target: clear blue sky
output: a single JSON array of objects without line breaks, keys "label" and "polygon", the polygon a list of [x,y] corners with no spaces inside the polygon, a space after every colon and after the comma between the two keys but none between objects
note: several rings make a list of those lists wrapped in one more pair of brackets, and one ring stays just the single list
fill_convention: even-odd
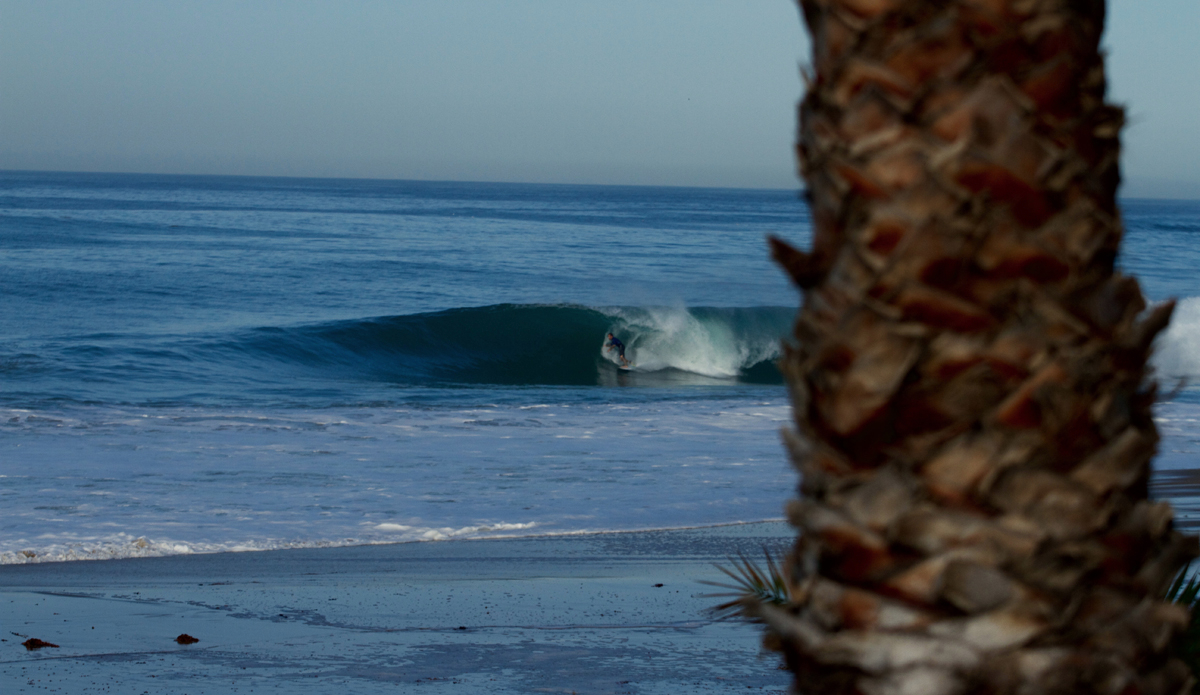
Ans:
[{"label": "clear blue sky", "polygon": [[[808,43],[791,0],[391,0],[325,1],[0,0],[0,168],[24,169],[770,187],[793,188],[794,105],[802,90],[796,66],[807,58]],[[1126,131],[1126,194],[1200,197],[1200,157],[1196,114],[1200,112],[1200,85],[1192,76],[1200,61],[1200,0],[1118,0],[1112,3],[1108,44],[1113,97],[1129,106],[1132,126]]]}]

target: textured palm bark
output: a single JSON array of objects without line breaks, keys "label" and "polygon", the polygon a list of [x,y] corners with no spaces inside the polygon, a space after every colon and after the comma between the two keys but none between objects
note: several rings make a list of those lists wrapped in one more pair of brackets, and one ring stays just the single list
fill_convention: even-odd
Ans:
[{"label": "textured palm bark", "polygon": [[780,361],[792,391],[796,427],[784,436],[803,483],[787,514],[801,533],[789,562],[793,603],[749,607],[768,627],[767,643],[783,651],[800,693],[1178,693],[1190,683],[1188,668],[1168,655],[1170,641],[1188,622],[1185,610],[1158,599],[1177,570],[1196,553],[1196,541],[1174,531],[1171,507],[1147,500],[1148,466],[1157,444],[1146,365],[1153,337],[1166,325],[1172,306],[1147,309],[1136,282],[1113,271],[1122,229],[1115,203],[1122,111],[1104,102],[1106,83],[1098,46],[1104,23],[1103,0],[801,0],[815,49],[809,90],[801,105],[798,156],[810,199],[815,241],[809,254],[773,240],[774,256],[806,291],[792,346]]}]

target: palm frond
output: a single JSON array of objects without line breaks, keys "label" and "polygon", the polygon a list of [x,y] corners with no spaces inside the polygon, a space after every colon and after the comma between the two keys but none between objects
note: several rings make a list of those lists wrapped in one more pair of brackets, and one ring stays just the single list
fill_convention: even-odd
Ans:
[{"label": "palm frond", "polygon": [[722,592],[704,595],[705,597],[730,599],[709,609],[719,619],[742,618],[756,620],[751,610],[755,605],[768,604],[788,606],[793,604],[791,583],[785,568],[774,559],[768,550],[764,547],[765,568],[760,567],[739,551],[737,558],[728,558],[732,567],[715,564],[716,568],[731,579],[732,583],[701,580],[700,583],[728,590]]},{"label": "palm frond", "polygon": [[1189,565],[1181,569],[1176,578],[1167,591],[1164,597],[1166,601],[1182,605],[1190,608],[1195,605],[1197,595],[1200,591],[1200,572],[1188,574],[1192,566],[1189,562]]},{"label": "palm frond", "polygon": [[[1193,563],[1188,563],[1179,573],[1164,595],[1165,600],[1187,608],[1191,613],[1191,619],[1186,630],[1175,639],[1175,655],[1187,664],[1200,684],[1200,611],[1197,606],[1200,593],[1200,571],[1191,572]],[[1193,693],[1199,692],[1200,686],[1193,687]]]}]

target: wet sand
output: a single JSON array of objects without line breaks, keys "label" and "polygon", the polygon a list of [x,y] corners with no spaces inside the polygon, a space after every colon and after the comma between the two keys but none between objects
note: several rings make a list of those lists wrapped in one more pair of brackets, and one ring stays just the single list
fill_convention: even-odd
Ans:
[{"label": "wet sand", "polygon": [[[715,621],[705,610],[717,602],[699,581],[724,579],[712,565],[740,552],[759,556],[764,546],[780,551],[790,543],[794,532],[781,521],[699,529],[388,545],[0,566],[0,677],[5,693],[440,693],[706,693],[785,692],[790,680],[777,658],[758,649],[759,630],[743,623]],[[1151,483],[1152,496],[1175,503],[1178,526],[1194,534],[1200,525],[1200,470],[1158,471]],[[60,645],[29,652],[20,644],[30,637]],[[184,632],[201,640],[193,645],[178,645],[173,639]]]},{"label": "wet sand", "polygon": [[[790,680],[774,655],[762,655],[754,626],[713,620],[705,610],[716,602],[697,580],[723,578],[713,565],[740,551],[761,556],[762,546],[784,549],[794,533],[783,523],[770,522],[713,528],[519,539],[461,541],[4,566],[0,575],[0,680],[6,693],[331,693],[415,692],[494,693],[707,693],[784,692]],[[29,652],[20,644],[34,637],[60,646]],[[201,640],[185,647],[173,640],[183,632]]]}]

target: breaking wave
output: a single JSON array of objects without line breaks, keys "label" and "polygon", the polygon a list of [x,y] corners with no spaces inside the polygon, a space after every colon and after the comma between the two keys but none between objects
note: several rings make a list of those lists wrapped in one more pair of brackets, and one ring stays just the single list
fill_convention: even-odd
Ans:
[{"label": "breaking wave", "polygon": [[402,382],[479,383],[517,385],[589,385],[614,372],[616,354],[602,349],[607,332],[612,332],[625,343],[635,374],[677,372],[718,379],[777,382],[781,379],[773,364],[795,310],[779,307],[733,308],[591,308],[579,306],[512,305],[508,304],[348,322],[286,331],[262,331],[256,347],[282,357],[316,364],[329,363],[370,371],[384,379]]},{"label": "breaking wave", "polygon": [[[180,402],[284,388],[308,389],[304,393],[354,393],[366,384],[412,386],[494,385],[513,386],[529,385],[578,386],[620,384],[643,385],[695,383],[783,383],[774,363],[795,311],[784,307],[715,308],[614,307],[504,304],[415,314],[283,327],[258,327],[204,335],[101,334],[75,337],[0,355],[0,375],[5,378],[15,402],[23,405],[60,398],[102,402],[123,402],[178,393]],[[617,370],[615,353],[603,350],[606,333],[613,332],[627,345],[626,353],[636,367],[631,371]]]},{"label": "breaking wave", "polygon": [[636,365],[627,378],[669,378],[672,374],[761,383],[781,383],[781,378],[774,364],[795,310],[782,307],[723,308],[592,308],[574,305],[521,305],[507,304],[286,328],[260,328],[215,347],[230,360],[269,361],[300,365],[323,374],[407,384],[595,385],[617,377],[615,353],[603,349],[606,334],[612,332],[627,345],[626,355]]}]

